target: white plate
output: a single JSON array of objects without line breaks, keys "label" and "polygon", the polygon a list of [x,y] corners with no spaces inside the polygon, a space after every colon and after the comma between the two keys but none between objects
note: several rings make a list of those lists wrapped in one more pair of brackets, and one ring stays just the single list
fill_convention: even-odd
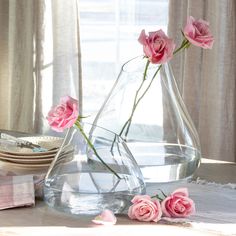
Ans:
[{"label": "white plate", "polygon": [[[13,161],[1,159],[1,156],[0,158],[0,162],[2,162],[6,167],[8,166],[11,168],[15,168],[13,167],[24,169],[30,170],[30,171],[35,169],[40,170],[38,169],[46,170],[46,168],[50,166],[50,165],[53,160],[53,158],[50,162],[46,163],[23,163],[19,161],[20,159],[19,160],[15,160]],[[62,162],[62,163],[67,162],[68,162],[72,161],[74,157],[73,154],[73,149],[69,148],[65,153],[62,153],[62,154],[57,161],[57,163]],[[23,162],[26,161],[32,161],[32,159],[24,159]],[[41,158],[40,160],[42,160]]]},{"label": "white plate", "polygon": [[30,169],[28,168],[32,169],[39,168],[49,167],[50,165],[50,163],[46,164],[28,164],[16,163],[8,162],[4,161],[4,164],[7,165],[17,167],[25,168]]},{"label": "white plate", "polygon": [[33,164],[42,164],[51,163],[54,158],[50,158],[38,159],[17,159],[6,157],[4,157],[0,156],[0,160],[3,161],[7,161],[7,162],[9,161],[13,163],[18,163]]},{"label": "white plate", "polygon": [[[28,141],[41,146],[43,148],[45,148],[49,150],[50,151],[42,152],[33,152],[33,150],[29,148],[25,148],[15,147],[11,145],[0,145],[0,152],[5,153],[7,153],[13,155],[17,155],[26,156],[28,155],[33,156],[31,155],[37,156],[46,155],[56,153],[61,144],[62,144],[63,140],[62,138],[51,136],[34,136],[30,137],[21,137],[21,139]],[[57,148],[53,150],[51,150],[53,148]]]},{"label": "white plate", "polygon": [[43,155],[25,155],[19,154],[21,155],[12,154],[5,152],[0,152],[0,157],[6,158],[21,159],[38,159],[53,158],[55,157],[56,153],[49,154]]}]

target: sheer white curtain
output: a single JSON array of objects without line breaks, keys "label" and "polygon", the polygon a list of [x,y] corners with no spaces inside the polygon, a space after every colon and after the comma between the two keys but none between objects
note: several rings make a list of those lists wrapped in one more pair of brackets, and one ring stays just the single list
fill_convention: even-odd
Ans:
[{"label": "sheer white curtain", "polygon": [[58,103],[60,97],[67,94],[77,98],[82,102],[81,83],[81,74],[79,32],[78,7],[77,0],[64,1],[50,0],[19,0],[3,1],[0,1],[0,104],[1,109],[0,118],[0,128],[31,132],[48,132],[49,128],[46,123],[45,117],[52,104]]},{"label": "sheer white curtain", "polygon": [[10,0],[1,0],[0,5],[0,104],[1,109],[0,118],[0,128],[18,130],[22,131],[48,133],[49,129],[45,117],[52,104],[58,103],[60,97],[67,94],[79,99],[82,108],[82,90],[80,41],[79,36],[81,36],[81,43],[83,59],[83,75],[84,115],[95,115],[112,86],[115,80],[121,65],[130,58],[142,54],[142,48],[137,41],[140,31],[144,28],[148,31],[167,28],[168,0],[98,0]]},{"label": "sheer white curtain", "polygon": [[91,116],[87,119],[93,119],[111,88],[117,77],[122,64],[134,57],[143,54],[142,47],[137,40],[142,29],[148,31],[155,31],[161,28],[165,31],[167,30],[168,6],[168,0],[98,0],[80,0],[80,25],[81,45],[83,68],[83,74],[84,114]]},{"label": "sheer white curtain", "polygon": [[202,18],[210,22],[212,32],[215,38],[215,43],[212,50],[201,50],[195,47],[191,47],[187,52],[176,57],[172,62],[174,69],[175,76],[178,81],[186,105],[199,133],[203,156],[209,158],[230,161],[236,161],[236,144],[235,140],[236,134],[236,67],[235,61],[236,61],[235,53],[236,49],[236,1],[232,0],[223,0],[219,1],[211,0],[201,0],[197,1],[193,0],[170,0],[169,7],[169,23],[168,27],[169,35],[180,43],[181,38],[176,38],[180,30],[186,22],[187,16],[191,15],[197,18]]}]

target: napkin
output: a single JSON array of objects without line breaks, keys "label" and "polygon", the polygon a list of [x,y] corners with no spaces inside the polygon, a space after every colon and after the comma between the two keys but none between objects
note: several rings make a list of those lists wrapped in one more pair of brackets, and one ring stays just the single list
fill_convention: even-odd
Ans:
[{"label": "napkin", "polygon": [[28,206],[34,206],[35,204],[35,194],[33,176],[31,175],[24,175],[22,176],[0,176],[0,210],[5,209],[17,207]]}]

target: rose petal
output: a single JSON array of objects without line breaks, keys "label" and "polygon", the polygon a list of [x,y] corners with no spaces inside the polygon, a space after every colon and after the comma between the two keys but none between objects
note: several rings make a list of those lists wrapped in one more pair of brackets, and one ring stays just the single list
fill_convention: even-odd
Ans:
[{"label": "rose petal", "polygon": [[112,211],[108,210],[104,210],[101,214],[95,217],[92,221],[93,223],[103,225],[112,225],[116,224],[117,220],[117,219]]}]

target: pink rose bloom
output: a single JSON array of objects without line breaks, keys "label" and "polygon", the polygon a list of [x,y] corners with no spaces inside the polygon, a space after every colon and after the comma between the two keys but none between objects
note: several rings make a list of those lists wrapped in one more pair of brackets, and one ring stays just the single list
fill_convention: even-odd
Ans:
[{"label": "pink rose bloom", "polygon": [[158,200],[152,200],[150,196],[146,195],[136,195],[132,200],[133,205],[129,207],[128,214],[128,215],[130,219],[136,219],[140,221],[144,221],[148,222],[152,221],[157,222],[161,219],[162,212],[161,210],[161,206]]},{"label": "pink rose bloom", "polygon": [[109,210],[105,209],[107,210],[105,210],[99,215],[95,217],[92,221],[92,222],[96,224],[107,225],[112,225],[116,224],[117,220],[113,212]]},{"label": "pink rose bloom", "polygon": [[169,217],[182,218],[190,216],[190,215],[195,213],[195,205],[193,201],[193,200],[190,199],[189,196],[187,188],[180,188],[176,190],[171,194],[171,195],[167,197],[161,202],[161,206],[162,210],[164,216]]},{"label": "pink rose bloom", "polygon": [[60,99],[60,104],[54,107],[52,107],[48,114],[46,118],[47,118],[48,122],[52,129],[58,132],[62,132],[63,130],[72,126],[74,126],[73,125],[77,119],[79,114],[78,111],[78,101],[69,96],[65,96]]},{"label": "pink rose bloom", "polygon": [[187,21],[187,23],[184,29],[184,34],[188,41],[194,45],[197,46],[201,47],[205,49],[211,49],[213,45],[214,41],[214,39],[209,29],[209,23],[201,19],[197,20],[196,20],[191,16],[190,16]]},{"label": "pink rose bloom", "polygon": [[162,30],[159,30],[155,32],[149,32],[149,35],[146,35],[144,30],[142,30],[138,40],[143,46],[143,50],[146,57],[148,57],[149,61],[155,64],[162,64],[169,61],[171,59],[172,59],[175,46],[175,45],[172,39],[168,38]]}]

